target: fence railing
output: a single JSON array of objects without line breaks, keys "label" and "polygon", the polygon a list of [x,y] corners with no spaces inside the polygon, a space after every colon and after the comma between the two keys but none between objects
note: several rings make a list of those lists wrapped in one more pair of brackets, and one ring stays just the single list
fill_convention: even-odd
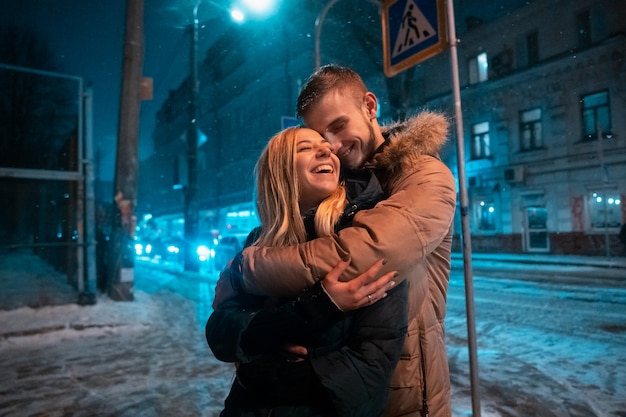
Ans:
[{"label": "fence railing", "polygon": [[91,91],[84,92],[82,78],[65,74],[0,64],[0,202],[0,248],[5,256],[11,251],[28,250],[67,276],[68,283],[81,294],[95,290],[95,223],[93,182],[91,116]]}]

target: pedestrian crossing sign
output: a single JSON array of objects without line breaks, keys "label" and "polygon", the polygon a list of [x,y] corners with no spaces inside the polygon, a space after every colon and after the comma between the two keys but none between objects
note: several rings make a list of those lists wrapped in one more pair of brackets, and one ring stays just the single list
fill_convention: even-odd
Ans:
[{"label": "pedestrian crossing sign", "polygon": [[445,0],[385,0],[383,4],[382,18],[384,64],[384,71],[387,77],[391,77],[408,68],[444,50],[447,44],[445,17]]}]

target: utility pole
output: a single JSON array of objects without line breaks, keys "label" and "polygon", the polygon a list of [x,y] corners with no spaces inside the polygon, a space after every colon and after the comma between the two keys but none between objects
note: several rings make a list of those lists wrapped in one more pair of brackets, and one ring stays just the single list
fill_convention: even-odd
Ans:
[{"label": "utility pole", "polygon": [[195,245],[197,240],[199,217],[199,211],[197,197],[197,174],[198,166],[197,162],[198,146],[198,103],[199,89],[198,66],[198,33],[199,29],[198,14],[199,0],[194,6],[192,15],[191,32],[190,69],[189,82],[190,86],[189,117],[187,136],[187,161],[188,167],[187,171],[188,175],[186,188],[184,190],[185,202],[184,221],[185,238],[184,265],[186,271],[199,271],[200,267],[200,263],[195,250]]},{"label": "utility pole", "polygon": [[133,240],[136,223],[136,216],[135,212],[137,193],[139,114],[141,99],[141,88],[144,46],[143,19],[144,9],[143,0],[127,0],[126,21],[121,90],[114,190],[113,220],[111,242],[111,255],[109,269],[108,293],[111,299],[118,301],[132,301],[134,282],[134,259]]}]

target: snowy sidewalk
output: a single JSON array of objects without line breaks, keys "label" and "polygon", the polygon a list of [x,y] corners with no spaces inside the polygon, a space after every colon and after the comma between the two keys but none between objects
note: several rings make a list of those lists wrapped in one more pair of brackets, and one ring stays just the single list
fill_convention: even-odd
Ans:
[{"label": "snowy sidewalk", "polygon": [[[175,271],[161,272],[141,263],[136,266],[136,279],[151,288],[148,292],[135,288],[133,302],[115,302],[101,295],[95,305],[80,306],[72,296],[65,304],[33,308],[25,305],[9,310],[0,310],[0,368],[4,370],[0,383],[0,415],[21,417],[26,415],[73,416],[109,415],[134,417],[176,415],[217,417],[233,379],[233,367],[214,358],[204,340],[203,324],[210,313],[210,302],[204,306],[170,290],[167,281],[180,284],[193,282],[206,286],[208,282],[199,283],[199,277],[185,277]],[[42,272],[52,272],[34,258],[20,257],[20,263],[11,267],[16,275],[21,270],[22,279],[11,281],[18,289],[42,278]],[[466,384],[455,384],[453,391],[455,411],[453,417],[463,417],[471,407]],[[150,279],[159,283],[158,289],[149,286]],[[483,417],[499,417],[500,413],[487,413]],[[47,279],[66,279],[52,273]],[[494,402],[484,397],[484,408]],[[29,299],[32,294],[38,291],[25,291]],[[29,265],[20,269],[19,265]]]},{"label": "snowy sidewalk", "polygon": [[51,266],[28,250],[17,250],[19,251],[0,252],[0,285],[2,289],[0,293],[0,310],[9,310],[25,306],[40,307],[76,303],[78,299],[78,292],[67,281],[66,275],[57,271]]}]

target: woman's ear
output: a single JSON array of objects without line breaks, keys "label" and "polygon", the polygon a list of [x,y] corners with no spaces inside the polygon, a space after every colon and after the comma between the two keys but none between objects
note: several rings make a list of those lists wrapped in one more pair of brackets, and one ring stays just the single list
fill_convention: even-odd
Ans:
[{"label": "woman's ear", "polygon": [[372,118],[376,118],[378,113],[378,108],[377,99],[374,93],[370,92],[366,92],[364,98],[364,103],[367,110],[367,113],[368,117]]}]

